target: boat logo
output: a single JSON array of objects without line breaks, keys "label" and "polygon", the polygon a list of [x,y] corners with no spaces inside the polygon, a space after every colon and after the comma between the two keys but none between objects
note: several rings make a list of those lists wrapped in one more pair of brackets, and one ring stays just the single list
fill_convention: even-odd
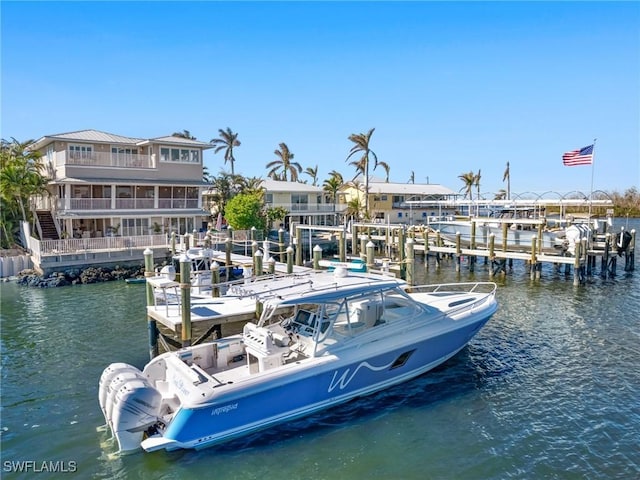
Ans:
[{"label": "boat logo", "polygon": [[220,407],[217,408],[213,410],[212,411],[211,415],[218,415],[222,414],[227,413],[238,408],[238,403],[233,403],[235,404],[230,404]]},{"label": "boat logo", "polygon": [[345,369],[338,379],[338,370],[334,371],[333,377],[330,383],[328,390],[329,393],[333,391],[337,386],[341,390],[345,389],[353,379],[358,372],[362,368],[367,368],[372,371],[379,371],[388,369],[394,362],[378,367],[370,365],[367,361],[360,363],[355,369],[351,375],[350,372],[350,368]]}]

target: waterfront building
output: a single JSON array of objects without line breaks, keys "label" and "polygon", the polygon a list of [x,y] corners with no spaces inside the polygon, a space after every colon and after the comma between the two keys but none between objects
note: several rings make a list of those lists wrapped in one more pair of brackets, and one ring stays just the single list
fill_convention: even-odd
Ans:
[{"label": "waterfront building", "polygon": [[[440,184],[401,183],[387,182],[371,177],[369,182],[368,201],[370,215],[372,220],[385,223],[428,224],[428,219],[445,215],[451,215],[455,213],[455,207],[439,206],[443,202],[453,202],[461,195]],[[346,205],[358,198],[360,205],[365,205],[364,183],[355,181],[343,185],[338,196],[339,202]]]},{"label": "waterfront building", "polygon": [[40,152],[49,177],[48,195],[37,199],[36,228],[41,239],[88,238],[161,234],[172,232],[182,234],[205,228],[210,214],[203,206],[202,193],[208,185],[203,180],[203,151],[213,146],[207,143],[171,135],[149,139],[129,137],[93,130],[78,131],[44,136],[29,147]]}]

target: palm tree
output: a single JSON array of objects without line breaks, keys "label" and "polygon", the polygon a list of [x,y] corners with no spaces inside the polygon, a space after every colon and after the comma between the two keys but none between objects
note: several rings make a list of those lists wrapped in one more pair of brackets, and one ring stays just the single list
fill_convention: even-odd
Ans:
[{"label": "palm tree", "polygon": [[324,181],[323,186],[323,191],[329,194],[335,209],[337,194],[339,190],[343,183],[341,177],[336,176],[332,176]]},{"label": "palm tree", "polygon": [[45,174],[45,167],[41,160],[41,156],[39,152],[27,149],[34,141],[19,142],[13,137],[10,142],[2,138],[0,152],[0,197],[3,214],[1,218],[2,222],[3,238],[8,243],[12,243],[14,236],[14,229],[20,219],[28,223],[31,219],[30,210],[28,206],[30,201],[33,196],[46,194],[48,180]]},{"label": "palm tree", "polygon": [[465,198],[468,196],[471,201],[472,199],[472,189],[476,180],[476,176],[471,170],[470,172],[464,173],[458,176],[465,184],[460,190],[465,190]]},{"label": "palm tree", "polygon": [[274,153],[278,158],[278,159],[268,163],[265,168],[271,169],[268,174],[273,179],[275,174],[276,176],[278,171],[282,172],[278,175],[279,179],[284,181],[288,181],[288,175],[290,175],[290,179],[294,182],[298,181],[299,175],[302,171],[300,164],[296,162],[292,162],[294,155],[285,143],[279,143],[280,148],[275,150]]},{"label": "palm tree", "polygon": [[196,137],[191,135],[191,134],[188,130],[184,130],[181,132],[174,132],[172,135],[172,136],[182,138],[193,140],[196,140]]},{"label": "palm tree", "polygon": [[371,128],[366,134],[362,133],[358,134],[352,134],[347,138],[354,143],[346,160],[348,160],[354,155],[358,153],[362,153],[362,156],[359,161],[351,162],[351,164],[355,165],[357,170],[359,170],[364,174],[365,190],[365,197],[364,208],[366,213],[368,214],[369,173],[369,156],[373,157],[376,166],[378,162],[376,154],[369,147],[370,140],[375,128]]},{"label": "palm tree", "polygon": [[506,179],[507,182],[506,199],[510,201],[510,167],[509,162],[507,162],[505,171],[503,175],[503,183]]},{"label": "palm tree", "polygon": [[225,164],[229,161],[231,169],[231,175],[235,175],[234,166],[235,159],[233,153],[233,148],[241,145],[240,141],[237,138],[238,134],[233,132],[228,126],[226,130],[219,129],[219,137],[211,140],[210,143],[215,146],[214,153],[217,153],[224,149],[224,160]]},{"label": "palm tree", "polygon": [[480,198],[480,185],[481,175],[481,171],[480,168],[477,174],[474,179],[474,184],[476,187],[477,197],[479,201]]},{"label": "palm tree", "polygon": [[335,170],[331,170],[333,171],[329,172],[329,178],[334,177],[338,180],[340,184],[343,184],[345,182],[341,173]]},{"label": "palm tree", "polygon": [[211,178],[210,174],[206,165],[203,165],[203,181],[207,183],[209,183],[211,182]]},{"label": "palm tree", "polygon": [[415,172],[413,171],[411,171],[410,177],[408,183],[416,184],[415,183]]},{"label": "palm tree", "polygon": [[385,182],[389,184],[389,177],[390,167],[386,162],[382,161],[377,161],[377,159],[374,167],[374,171],[378,166],[381,166],[385,171]]},{"label": "palm tree", "polygon": [[317,164],[314,168],[312,167],[307,167],[304,172],[307,175],[311,177],[313,186],[317,186],[318,178],[318,166]]},{"label": "palm tree", "polygon": [[227,203],[234,195],[234,183],[233,178],[230,173],[221,170],[218,176],[214,176],[210,180],[214,194],[212,197],[213,202],[217,205],[217,211],[223,214]]},{"label": "palm tree", "polygon": [[248,194],[254,194],[261,198],[264,198],[265,189],[262,184],[263,184],[262,178],[258,177],[242,177],[242,184],[239,193]]}]

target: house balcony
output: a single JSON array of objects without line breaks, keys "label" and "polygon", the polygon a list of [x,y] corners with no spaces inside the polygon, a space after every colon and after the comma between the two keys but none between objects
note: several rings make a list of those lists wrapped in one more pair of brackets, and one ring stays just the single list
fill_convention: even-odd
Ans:
[{"label": "house balcony", "polygon": [[66,151],[56,153],[56,164],[60,166],[64,165],[71,166],[106,167],[148,169],[155,169],[155,158],[151,155],[121,153],[99,152],[72,152]]},{"label": "house balcony", "polygon": [[198,199],[172,198],[163,198],[157,199],[157,208],[155,198],[117,198],[113,201],[109,198],[72,198],[68,200],[68,206],[65,206],[65,199],[58,200],[58,210],[88,211],[119,210],[141,210],[164,209],[195,209],[199,208]]},{"label": "house balcony", "polygon": [[294,203],[296,204],[288,203],[268,203],[265,205],[269,208],[283,208],[293,214],[302,213],[330,214],[343,212],[346,208],[346,206],[342,204],[316,204]]}]

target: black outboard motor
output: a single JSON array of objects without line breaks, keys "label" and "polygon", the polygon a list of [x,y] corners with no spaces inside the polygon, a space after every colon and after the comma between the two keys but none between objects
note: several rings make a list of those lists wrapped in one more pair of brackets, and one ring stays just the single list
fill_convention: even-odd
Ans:
[{"label": "black outboard motor", "polygon": [[625,231],[616,234],[616,242],[617,252],[618,256],[622,256],[622,255],[627,249],[632,239],[632,234],[625,230]]}]

